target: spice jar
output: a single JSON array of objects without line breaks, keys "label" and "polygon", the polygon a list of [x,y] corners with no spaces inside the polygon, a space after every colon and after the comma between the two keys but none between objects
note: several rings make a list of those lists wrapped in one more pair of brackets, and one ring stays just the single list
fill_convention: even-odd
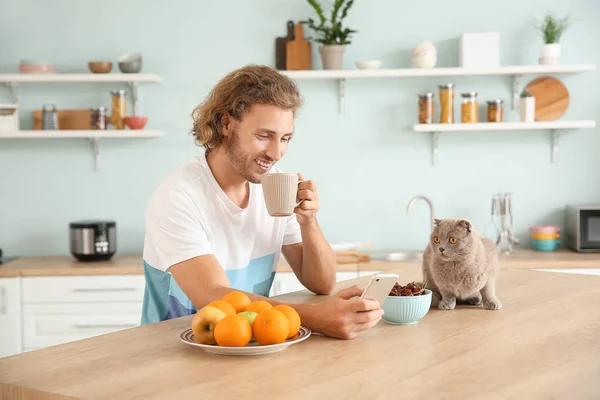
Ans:
[{"label": "spice jar", "polygon": [[99,107],[90,109],[91,113],[91,130],[106,130],[107,128],[106,121],[107,111],[106,107]]},{"label": "spice jar", "polygon": [[503,122],[503,102],[501,99],[492,100],[487,102],[488,107],[487,110],[487,118],[488,122]]},{"label": "spice jar", "polygon": [[425,93],[419,94],[418,111],[418,124],[429,124],[433,123],[434,117],[434,110],[433,93]]},{"label": "spice jar", "polygon": [[111,91],[112,100],[111,117],[111,123],[115,129],[121,130],[125,128],[124,119],[126,115],[126,101],[125,96],[126,92],[123,90],[116,91]]},{"label": "spice jar", "polygon": [[454,84],[439,85],[439,93],[441,110],[440,113],[440,123],[454,123]]},{"label": "spice jar", "polygon": [[461,116],[461,123],[478,123],[478,113],[477,92],[469,92],[467,93],[462,93]]}]

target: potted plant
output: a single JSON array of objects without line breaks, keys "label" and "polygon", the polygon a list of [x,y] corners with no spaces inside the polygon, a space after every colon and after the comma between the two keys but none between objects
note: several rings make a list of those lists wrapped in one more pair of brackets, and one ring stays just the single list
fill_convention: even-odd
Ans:
[{"label": "potted plant", "polygon": [[520,116],[522,122],[535,122],[535,99],[530,92],[524,90],[520,96]]},{"label": "potted plant", "polygon": [[323,69],[341,69],[345,46],[351,43],[350,37],[358,31],[343,26],[342,23],[354,1],[355,0],[335,0],[331,12],[331,16],[329,21],[325,15],[322,7],[318,0],[306,0],[315,11],[319,19],[318,24],[313,18],[309,18],[305,21],[300,22],[307,24],[309,28],[315,31],[316,37],[308,37],[309,40],[323,44],[319,49],[322,62]]},{"label": "potted plant", "polygon": [[558,64],[560,60],[561,46],[559,42],[566,29],[570,26],[570,20],[569,16],[559,19],[551,15],[547,15],[539,27],[542,33],[544,43],[541,49],[539,61],[540,64]]}]

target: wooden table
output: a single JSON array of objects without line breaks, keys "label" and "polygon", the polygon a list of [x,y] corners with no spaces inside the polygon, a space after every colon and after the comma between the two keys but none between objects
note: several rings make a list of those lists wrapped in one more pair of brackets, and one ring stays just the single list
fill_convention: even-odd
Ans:
[{"label": "wooden table", "polygon": [[[166,399],[233,398],[319,398],[378,399],[401,398],[450,399],[498,399],[511,398],[534,399],[565,398],[600,399],[600,277],[505,268],[501,271],[497,293],[505,308],[499,311],[491,311],[476,307],[462,306],[452,311],[431,310],[417,325],[395,326],[383,321],[354,340],[345,341],[313,335],[307,340],[278,353],[254,357],[214,356],[180,342],[179,333],[190,326],[190,316],[0,359],[0,398],[5,399],[118,398]],[[296,302],[319,302],[325,298],[297,292],[279,297]],[[420,279],[419,268],[399,270],[402,281]],[[355,283],[364,284],[369,277],[339,283],[338,289]]]}]

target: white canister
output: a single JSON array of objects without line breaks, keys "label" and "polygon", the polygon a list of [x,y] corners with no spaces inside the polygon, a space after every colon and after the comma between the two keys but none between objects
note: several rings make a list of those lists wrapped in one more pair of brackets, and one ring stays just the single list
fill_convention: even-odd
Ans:
[{"label": "white canister", "polygon": [[528,97],[520,97],[520,116],[521,122],[535,122],[535,97],[532,96]]},{"label": "white canister", "polygon": [[19,114],[18,110],[19,106],[16,104],[0,104],[0,132],[14,132],[19,131]]}]

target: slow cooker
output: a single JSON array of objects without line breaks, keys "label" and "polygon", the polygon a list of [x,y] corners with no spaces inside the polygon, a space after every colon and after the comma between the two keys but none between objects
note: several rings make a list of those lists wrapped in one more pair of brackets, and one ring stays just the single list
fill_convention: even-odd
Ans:
[{"label": "slow cooker", "polygon": [[105,261],[110,259],[116,252],[116,222],[103,220],[83,220],[69,223],[70,237],[70,252],[78,261]]}]

